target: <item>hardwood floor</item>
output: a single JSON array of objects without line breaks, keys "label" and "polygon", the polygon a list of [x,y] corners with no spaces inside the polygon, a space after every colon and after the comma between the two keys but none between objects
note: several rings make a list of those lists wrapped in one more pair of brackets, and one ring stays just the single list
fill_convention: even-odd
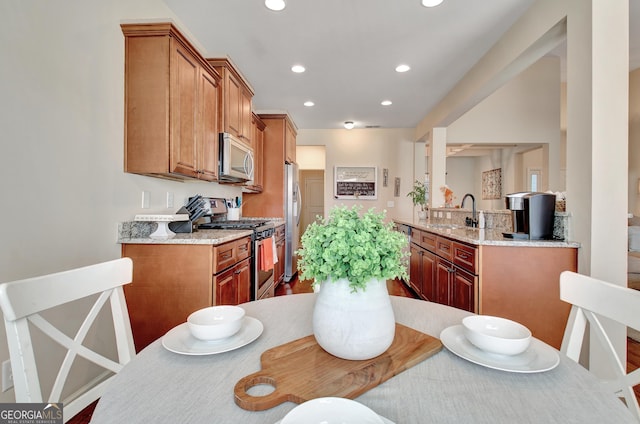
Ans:
[{"label": "hardwood floor", "polygon": [[[627,372],[631,372],[639,368],[640,368],[640,342],[634,340],[628,337],[627,342]],[[640,384],[634,387],[635,395],[640,403]]]}]

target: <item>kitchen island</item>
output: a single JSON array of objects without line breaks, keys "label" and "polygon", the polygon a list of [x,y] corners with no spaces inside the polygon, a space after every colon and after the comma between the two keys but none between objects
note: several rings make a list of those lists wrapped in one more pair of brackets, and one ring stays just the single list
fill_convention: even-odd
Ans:
[{"label": "kitchen island", "polygon": [[553,240],[523,240],[505,239],[499,229],[479,229],[447,224],[413,223],[394,219],[395,224],[411,227],[410,286],[421,298],[481,314],[500,316],[520,322],[528,327],[536,337],[559,349],[571,305],[559,300],[559,274],[565,270],[576,271],[579,243]]}]

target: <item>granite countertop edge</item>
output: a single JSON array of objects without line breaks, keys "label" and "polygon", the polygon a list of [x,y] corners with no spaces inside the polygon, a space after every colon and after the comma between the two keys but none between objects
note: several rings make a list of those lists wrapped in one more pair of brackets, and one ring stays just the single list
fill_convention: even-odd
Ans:
[{"label": "granite countertop edge", "polygon": [[145,237],[122,237],[118,238],[118,244],[191,244],[218,245],[244,237],[252,235],[252,231],[248,230],[199,230],[192,233],[179,233],[170,238],[164,239]]},{"label": "granite countertop edge", "polygon": [[474,245],[527,247],[577,248],[581,247],[580,242],[557,240],[529,240],[507,239],[504,238],[501,230],[485,229],[477,229],[464,227],[450,228],[436,224],[423,223],[416,223],[394,219],[395,223],[407,225],[422,230],[431,232],[455,240]]}]

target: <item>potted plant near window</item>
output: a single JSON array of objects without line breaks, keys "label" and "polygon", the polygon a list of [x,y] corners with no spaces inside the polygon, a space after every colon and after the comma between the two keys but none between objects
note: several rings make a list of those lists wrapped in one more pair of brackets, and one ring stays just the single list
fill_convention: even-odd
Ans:
[{"label": "potted plant near window", "polygon": [[414,182],[413,189],[406,195],[412,199],[414,206],[419,206],[420,208],[418,213],[418,217],[420,221],[426,220],[427,214],[427,188],[423,182],[417,180]]},{"label": "potted plant near window", "polygon": [[407,257],[403,250],[406,245],[406,239],[401,233],[394,230],[392,223],[385,223],[385,213],[376,213],[371,209],[365,213],[360,213],[361,207],[355,206],[350,209],[345,206],[337,206],[332,209],[328,217],[309,226],[301,238],[301,248],[298,252],[298,267],[301,279],[313,280],[314,290],[318,292],[313,315],[314,334],[319,345],[328,352],[340,358],[354,360],[369,359],[384,353],[393,341],[395,330],[395,320],[385,280],[406,276]]}]

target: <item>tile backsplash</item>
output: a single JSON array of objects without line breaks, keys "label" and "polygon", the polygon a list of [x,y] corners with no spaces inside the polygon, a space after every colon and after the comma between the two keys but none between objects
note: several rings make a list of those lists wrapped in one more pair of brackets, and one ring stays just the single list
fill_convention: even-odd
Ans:
[{"label": "tile backsplash", "polygon": [[[465,226],[465,219],[473,214],[471,210],[455,208],[434,208],[430,210],[430,223],[437,224],[449,224]],[[486,228],[506,232],[513,232],[513,227],[512,212],[509,210],[482,210],[485,217]],[[556,211],[554,221],[554,237],[555,239],[568,241],[569,225],[569,213]]]}]

